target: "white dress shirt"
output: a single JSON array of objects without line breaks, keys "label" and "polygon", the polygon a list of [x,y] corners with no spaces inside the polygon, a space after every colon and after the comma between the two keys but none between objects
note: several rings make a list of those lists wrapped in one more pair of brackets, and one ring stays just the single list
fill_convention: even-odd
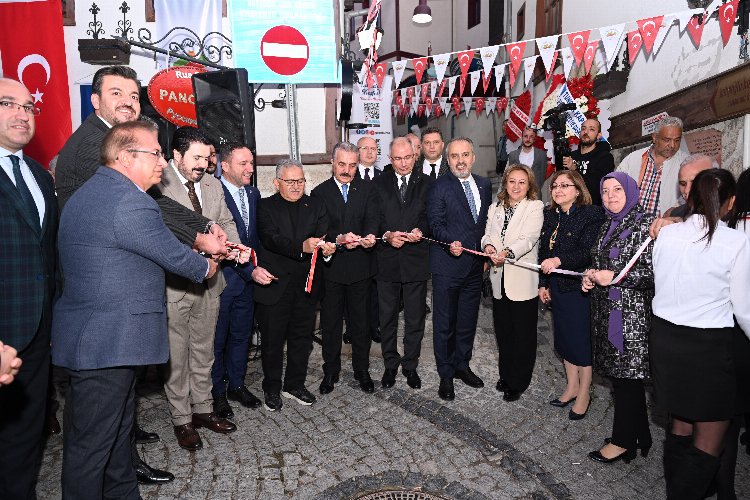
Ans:
[{"label": "white dress shirt", "polygon": [[375,176],[375,172],[376,168],[377,170],[382,172],[382,169],[379,169],[374,165],[367,167],[361,164],[358,164],[358,169],[360,177],[360,178],[365,179],[365,168],[369,168],[370,169],[369,174],[370,180],[374,180]]},{"label": "white dress shirt", "polygon": [[434,163],[435,165],[435,175],[438,176],[439,172],[442,161],[442,154],[439,158],[432,162],[425,158],[423,162],[422,169],[423,173],[430,176],[432,172],[431,164]]},{"label": "white dress shirt", "polygon": [[238,210],[243,219],[249,219],[248,206],[249,201],[247,195],[245,198],[245,209],[246,213],[242,214],[242,204],[240,198],[239,193],[241,189],[245,189],[244,186],[240,188],[236,186],[230,182],[223,176],[219,179],[227,189],[231,195]]},{"label": "white dress shirt", "polygon": [[[174,160],[170,160],[169,164],[176,174],[180,182],[184,189],[188,192],[188,189],[185,183],[188,182],[188,179],[184,178],[175,164]],[[203,206],[203,202],[201,194],[200,180],[196,182],[194,182],[194,186],[197,197],[200,203],[201,207]]]},{"label": "white dress shirt", "polygon": [[12,154],[19,158],[21,174],[32,196],[39,214],[40,227],[43,226],[43,220],[46,207],[44,198],[41,190],[29,167],[23,159],[23,155],[21,150],[15,153],[12,153],[4,148],[0,147],[0,165],[15,187],[16,181],[13,172],[13,166],[11,160],[7,157]]},{"label": "white dress shirt", "polygon": [[700,328],[715,328],[730,327],[734,325],[733,314],[746,335],[750,338],[750,239],[742,232],[729,228],[722,222],[718,223],[709,246],[703,237],[706,233],[705,218],[701,215],[693,215],[683,222],[666,226],[660,231],[653,250],[653,261],[655,285],[655,296],[652,303],[653,313],[657,316],[678,325]]}]

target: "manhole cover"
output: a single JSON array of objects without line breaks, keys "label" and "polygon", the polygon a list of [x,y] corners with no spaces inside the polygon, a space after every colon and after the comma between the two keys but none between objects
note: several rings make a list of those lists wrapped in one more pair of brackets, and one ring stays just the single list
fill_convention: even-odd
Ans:
[{"label": "manhole cover", "polygon": [[357,500],[448,500],[443,497],[417,490],[384,490],[376,492],[370,493],[357,497]]}]

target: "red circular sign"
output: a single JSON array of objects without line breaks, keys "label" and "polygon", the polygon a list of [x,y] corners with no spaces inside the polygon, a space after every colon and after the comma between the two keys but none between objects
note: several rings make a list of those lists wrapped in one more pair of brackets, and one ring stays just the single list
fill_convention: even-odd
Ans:
[{"label": "red circular sign", "polygon": [[148,97],[155,110],[165,119],[178,126],[188,126],[197,127],[196,108],[192,82],[192,76],[197,73],[203,73],[207,71],[205,67],[191,63],[187,65],[173,67],[160,71],[153,76],[148,86]]},{"label": "red circular sign", "polygon": [[293,75],[299,73],[306,65],[309,59],[309,44],[301,32],[291,26],[281,25],[269,29],[262,38],[260,44],[260,49],[263,60],[270,70],[281,75]]}]

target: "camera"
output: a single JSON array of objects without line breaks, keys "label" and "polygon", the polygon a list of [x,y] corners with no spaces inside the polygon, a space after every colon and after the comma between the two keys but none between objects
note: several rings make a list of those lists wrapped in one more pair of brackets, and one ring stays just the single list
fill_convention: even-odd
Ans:
[{"label": "camera", "polygon": [[553,143],[555,158],[556,170],[563,170],[562,157],[571,155],[571,151],[568,145],[568,142],[565,136],[566,132],[566,121],[568,112],[577,109],[576,103],[569,103],[565,104],[561,104],[545,112],[544,116],[543,129],[549,131],[553,131]]}]

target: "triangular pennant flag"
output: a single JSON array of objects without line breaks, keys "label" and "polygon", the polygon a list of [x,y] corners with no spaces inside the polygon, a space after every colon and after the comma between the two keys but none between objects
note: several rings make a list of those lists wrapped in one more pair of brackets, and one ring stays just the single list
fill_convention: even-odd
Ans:
[{"label": "triangular pennant flag", "polygon": [[594,61],[599,44],[599,40],[589,41],[584,54],[584,65],[586,73],[590,73],[593,61]]},{"label": "triangular pennant flag", "polygon": [[636,58],[643,44],[643,39],[641,35],[639,30],[634,30],[628,33],[628,46],[629,62],[631,66]]},{"label": "triangular pennant flag", "polygon": [[533,75],[538,55],[533,55],[535,56],[529,57],[524,59],[525,85],[528,85]]},{"label": "triangular pennant flag", "polygon": [[460,113],[461,109],[461,105],[460,98],[456,96],[455,96],[451,98],[451,99],[454,111],[457,116]]},{"label": "triangular pennant flag", "polygon": [[426,101],[428,94],[430,86],[428,83],[425,83],[421,85],[421,98],[425,101]]},{"label": "triangular pennant flag", "polygon": [[502,97],[497,99],[497,101],[495,105],[496,110],[498,114],[502,114],[503,112],[506,108],[508,104],[508,98],[506,97]]},{"label": "triangular pennant flag", "polygon": [[377,85],[380,90],[383,86],[383,81],[387,71],[387,63],[379,63],[375,65],[375,73],[377,81]]},{"label": "triangular pennant flag", "polygon": [[664,16],[655,16],[657,17],[648,18],[637,21],[638,28],[643,40],[644,49],[646,54],[650,56],[656,38],[661,27],[661,23]]},{"label": "triangular pennant flag", "polygon": [[437,97],[439,97],[443,96],[446,84],[446,80],[444,80],[439,84],[437,92]]},{"label": "triangular pennant flag", "polygon": [[[510,67],[513,71],[512,70],[511,75],[514,71],[517,74],[519,70],[522,60],[525,51],[526,41],[515,42],[517,43],[506,44],[505,46],[508,56],[510,63]],[[515,78],[513,76],[511,79],[511,85],[512,87]]]},{"label": "triangular pennant flag", "polygon": [[472,103],[472,97],[464,97],[462,98],[464,105],[465,116],[468,117],[471,109]]},{"label": "triangular pennant flag", "polygon": [[675,17],[671,15],[665,15],[663,19],[654,44],[652,51],[652,58],[654,58],[660,49],[673,23],[674,23]]},{"label": "triangular pennant flag", "polygon": [[366,61],[367,70],[366,77],[367,88],[369,89],[373,87],[375,83],[375,78],[371,69],[368,61]]},{"label": "triangular pennant flag", "polygon": [[466,77],[469,68],[473,59],[475,51],[472,49],[456,53],[458,59],[462,77]]},{"label": "triangular pennant flag", "polygon": [[504,78],[505,70],[509,63],[505,63],[495,67],[495,77],[496,91],[499,92],[502,83]]},{"label": "triangular pennant flag", "polygon": [[580,67],[587,45],[591,30],[582,31],[571,33],[567,35],[569,40],[571,53],[573,54],[576,64]]},{"label": "triangular pennant flag", "polygon": [[439,97],[438,99],[440,108],[442,109],[443,113],[447,115],[448,113],[449,99],[446,97]]},{"label": "triangular pennant flag", "polygon": [[424,113],[425,117],[429,118],[432,112],[432,108],[428,105],[427,105],[424,110]]},{"label": "triangular pennant flag", "polygon": [[479,49],[479,52],[482,60],[483,66],[484,76],[488,78],[491,73],[491,70],[494,65],[495,60],[499,49],[499,44],[494,46],[486,47]]},{"label": "triangular pennant flag", "polygon": [[397,89],[400,84],[405,68],[405,61],[396,61],[392,63],[394,79],[394,84]]},{"label": "triangular pennant flag", "polygon": [[453,76],[448,79],[449,84],[449,88],[448,97],[452,97],[454,93],[456,85],[457,76]]},{"label": "triangular pennant flag", "polygon": [[[482,71],[478,70],[470,73],[471,92],[472,96],[475,92],[478,83],[480,78],[480,74],[481,72]],[[463,96],[463,91],[462,94]]]},{"label": "triangular pennant flag", "polygon": [[721,33],[724,46],[728,43],[737,15],[738,0],[729,0],[718,9],[718,18],[720,25]]},{"label": "triangular pennant flag", "polygon": [[444,53],[446,54],[433,55],[432,58],[436,73],[436,78],[438,82],[442,82],[448,65],[450,61],[450,53]]},{"label": "triangular pennant flag", "polygon": [[600,37],[604,50],[607,63],[607,70],[610,67],[617,55],[625,33],[625,23],[614,25],[599,28]]},{"label": "triangular pennant flag", "polygon": [[[700,47],[701,40],[703,31],[705,26],[705,22],[701,22],[701,16],[697,15],[692,17],[687,24],[686,30],[696,48]],[[706,19],[708,17],[704,15],[702,19]]]},{"label": "triangular pennant flag", "polygon": [[557,60],[559,51],[555,51],[553,54],[553,58],[550,67],[548,71],[546,71],[546,81],[549,81],[549,79],[552,75],[554,71],[556,62]]},{"label": "triangular pennant flag", "polygon": [[514,86],[517,76],[517,72],[519,71],[514,69],[512,64],[510,64],[509,67],[509,78],[510,88],[512,89]]},{"label": "triangular pennant flag", "polygon": [[418,109],[419,105],[415,102],[413,102],[410,108],[410,116],[412,116],[418,112]]},{"label": "triangular pennant flag", "polygon": [[429,109],[430,111],[433,107],[433,100],[431,97],[427,97],[425,100],[425,102],[428,112],[427,116],[429,116]]},{"label": "triangular pennant flag", "polygon": [[436,92],[437,94],[437,81],[431,81],[429,85],[430,87],[430,95],[431,95],[433,99],[437,97]]},{"label": "triangular pennant flag", "polygon": [[466,84],[467,77],[466,75],[462,75],[459,79],[459,96],[463,96]]},{"label": "triangular pennant flag", "polygon": [[564,47],[559,51],[562,58],[563,63],[564,75],[567,80],[573,65],[574,59],[570,47]]},{"label": "triangular pennant flag", "polygon": [[400,106],[403,105],[403,100],[400,92],[396,91],[394,94],[395,94],[395,98],[394,98],[396,105]]},{"label": "triangular pennant flag", "polygon": [[412,62],[415,73],[416,80],[418,84],[422,82],[421,81],[423,74],[426,69],[427,65],[427,57],[423,57],[419,58],[413,58]]},{"label": "triangular pennant flag", "polygon": [[420,117],[424,115],[426,107],[425,104],[419,104],[417,107],[417,116]]},{"label": "triangular pennant flag", "polygon": [[[406,90],[407,97],[407,101],[410,105],[415,103],[415,88],[413,87],[408,87]],[[418,98],[417,97],[416,102],[418,102]]]},{"label": "triangular pennant flag", "polygon": [[440,117],[443,113],[441,106],[435,106],[434,111],[435,117]]},{"label": "triangular pennant flag", "polygon": [[481,113],[484,108],[485,103],[485,99],[481,97],[480,97],[475,100],[476,114],[476,116],[479,117]]},{"label": "triangular pennant flag", "polygon": [[490,113],[495,111],[496,106],[498,97],[490,97],[488,98],[487,99],[487,105],[485,109],[487,117]]},{"label": "triangular pennant flag", "polygon": [[553,65],[553,58],[555,58],[556,49],[559,37],[559,34],[536,39],[537,46],[545,68],[545,72],[549,74]]},{"label": "triangular pennant flag", "polygon": [[414,88],[414,92],[413,93],[415,102],[419,104],[421,102],[422,94],[422,90],[421,86],[418,85],[413,87]]},{"label": "triangular pennant flag", "polygon": [[698,8],[682,11],[674,14],[678,21],[680,28],[681,33],[685,31],[689,23],[694,16],[703,14],[703,9]]},{"label": "triangular pennant flag", "polygon": [[484,94],[486,94],[490,81],[492,77],[492,73],[490,73],[486,75],[482,72],[482,80],[484,92]]},{"label": "triangular pennant flag", "polygon": [[407,104],[410,103],[406,100],[410,97],[408,93],[408,89],[406,88],[402,88],[404,89],[400,89],[399,93],[400,93],[402,99],[401,99],[403,104]]},{"label": "triangular pennant flag", "polygon": [[[714,0],[704,9],[707,13],[707,15],[706,19],[710,18],[713,14],[716,11],[720,8],[725,0]],[[705,24],[705,19],[704,22]]]}]

